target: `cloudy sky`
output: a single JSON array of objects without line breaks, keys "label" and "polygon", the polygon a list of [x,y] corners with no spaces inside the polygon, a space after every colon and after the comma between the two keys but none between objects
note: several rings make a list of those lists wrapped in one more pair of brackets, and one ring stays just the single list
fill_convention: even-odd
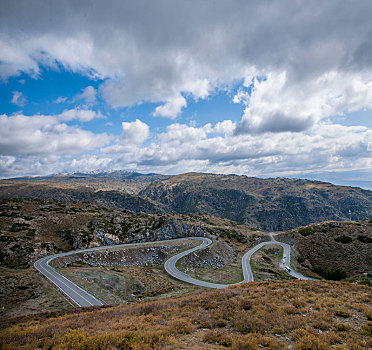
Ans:
[{"label": "cloudy sky", "polygon": [[122,169],[170,174],[192,171],[243,174],[262,177],[299,177],[372,188],[372,4],[371,0],[347,1],[285,1],[209,0],[64,1],[1,0],[0,9],[0,177],[5,178],[26,175],[37,175],[66,172]]}]

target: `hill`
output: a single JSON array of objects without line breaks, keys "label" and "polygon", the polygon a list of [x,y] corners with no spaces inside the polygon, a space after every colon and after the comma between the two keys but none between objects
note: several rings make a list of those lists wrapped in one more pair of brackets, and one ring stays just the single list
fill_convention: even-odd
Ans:
[{"label": "hill", "polygon": [[338,186],[323,182],[294,179],[279,178],[273,179],[261,179],[244,176],[189,173],[169,177],[168,179],[154,181],[143,190],[140,194],[165,205],[168,210],[180,213],[199,213],[228,218],[238,222],[256,225],[262,229],[275,231],[286,230],[311,223],[332,220],[342,221],[349,219],[349,209],[353,219],[363,219],[372,217],[372,192],[358,188]]},{"label": "hill", "polygon": [[371,348],[372,340],[371,288],[354,284],[308,281],[255,282],[221,290],[212,290],[176,298],[111,307],[82,310],[75,314],[66,314],[59,317],[44,315],[22,320],[20,324],[4,326],[1,332],[0,341],[3,349],[25,348],[74,349],[223,349],[276,349],[293,348],[301,350],[310,349],[356,349]]},{"label": "hill", "polygon": [[291,244],[292,248],[298,252],[297,260],[307,269],[310,269],[327,279],[340,279],[372,271],[372,219],[354,222],[325,222],[298,228],[276,236],[278,240]]},{"label": "hill", "polygon": [[141,174],[136,172],[118,171],[107,171],[103,172],[97,172],[83,173],[79,172],[68,174],[60,174],[36,177],[23,177],[8,179],[11,181],[34,183],[40,183],[59,186],[63,185],[73,189],[81,188],[90,189],[94,191],[102,190],[103,191],[117,191],[132,194],[136,194],[154,180],[165,179],[169,177],[169,176],[154,173],[146,174]]},{"label": "hill", "polygon": [[270,231],[286,230],[312,223],[331,220],[342,221],[364,219],[372,217],[372,191],[351,187],[338,186],[323,182],[284,178],[268,179],[261,179],[244,176],[192,173],[170,176],[155,174],[142,174],[117,171],[91,174],[80,173],[34,178],[24,178],[0,181],[0,196],[5,197],[52,199],[64,201],[86,201],[110,207],[130,210],[135,212],[158,213],[201,214],[222,217]]},{"label": "hill", "polygon": [[113,184],[107,185],[104,180],[96,180],[92,183],[83,181],[79,178],[78,184],[74,180],[63,179],[63,182],[53,177],[53,181],[35,180],[3,180],[0,185],[0,197],[9,198],[30,198],[44,200],[56,200],[65,202],[65,203],[77,201],[81,202],[83,201],[112,208],[116,208],[125,209],[137,212],[154,213],[164,213],[164,205],[155,202],[150,199],[130,193],[120,190],[112,190]]},{"label": "hill", "polygon": [[[136,213],[125,210],[109,208],[86,202],[65,202],[53,200],[44,200],[13,198],[0,198],[0,318],[17,316],[33,313],[38,313],[42,310],[58,310],[70,304],[31,266],[37,259],[49,255],[84,248],[114,244],[140,242],[203,235],[210,233],[217,235],[236,247],[253,243],[260,238],[259,233],[251,232],[249,227],[232,223],[226,219],[210,217]],[[169,277],[162,269],[162,265],[172,251],[163,246],[158,249],[133,249],[133,254],[126,250],[119,256],[108,254],[98,264],[94,263],[94,258],[82,265],[82,261],[69,263],[69,268],[64,273],[73,275],[73,279],[84,285],[89,275],[89,280],[97,280],[95,284],[120,301],[126,302],[149,297],[156,298],[175,293],[182,293],[193,290],[192,286],[183,284]],[[94,269],[91,265],[99,266]]]}]

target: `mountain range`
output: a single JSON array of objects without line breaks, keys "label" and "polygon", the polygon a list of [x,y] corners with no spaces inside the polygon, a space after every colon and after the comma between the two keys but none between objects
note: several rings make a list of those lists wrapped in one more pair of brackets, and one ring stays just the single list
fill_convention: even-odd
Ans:
[{"label": "mountain range", "polygon": [[137,212],[156,213],[201,214],[227,218],[236,222],[250,225],[260,229],[272,231],[286,230],[313,223],[331,220],[341,221],[350,220],[360,220],[372,217],[372,191],[366,190],[356,187],[339,186],[324,182],[298,179],[278,178],[263,179],[245,176],[196,173],[188,173],[171,176],[156,174],[144,174],[121,171],[95,173],[78,173],[31,178],[27,177],[0,181],[0,196],[5,197],[52,199],[67,201],[87,201],[111,207],[131,210]]}]

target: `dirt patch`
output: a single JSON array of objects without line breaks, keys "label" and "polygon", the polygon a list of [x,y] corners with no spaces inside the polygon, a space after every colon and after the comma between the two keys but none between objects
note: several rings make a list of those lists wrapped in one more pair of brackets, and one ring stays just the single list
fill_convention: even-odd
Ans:
[{"label": "dirt patch", "polygon": [[190,276],[197,279],[217,283],[224,283],[228,284],[240,281],[243,279],[241,264],[241,253],[237,256],[236,251],[228,244],[219,240],[214,242],[212,245],[200,251],[195,252],[184,257],[177,264],[178,268]]},{"label": "dirt patch", "polygon": [[251,266],[255,281],[277,280],[292,279],[290,275],[286,273],[279,267],[282,262],[283,252],[283,248],[277,245],[267,245],[255,252],[251,259]]},{"label": "dirt patch", "polygon": [[194,247],[200,244],[200,241],[191,240],[179,242],[173,241],[165,243],[156,244],[155,241],[152,245],[127,247],[123,248],[104,249],[97,251],[84,252],[66,256],[56,259],[51,262],[51,265],[55,267],[61,267],[68,266],[75,263],[81,263],[93,266],[134,266],[157,265],[163,264],[169,257],[187,249]]},{"label": "dirt patch", "polygon": [[172,278],[166,274],[160,266],[152,267],[121,267],[71,267],[59,269],[59,271],[89,291],[93,293],[109,304],[118,304],[144,300],[161,298],[188,293],[197,289],[196,287],[181,282]]}]

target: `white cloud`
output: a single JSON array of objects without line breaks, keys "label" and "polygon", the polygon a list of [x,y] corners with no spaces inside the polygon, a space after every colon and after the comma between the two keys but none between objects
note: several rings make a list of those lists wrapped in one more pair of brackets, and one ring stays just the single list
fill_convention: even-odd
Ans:
[{"label": "white cloud", "polygon": [[137,120],[133,122],[122,122],[122,130],[123,128],[122,137],[122,142],[126,144],[137,144],[135,145],[141,144],[147,140],[149,136],[149,126],[145,123],[139,120],[140,119],[135,119]]},{"label": "white cloud", "polygon": [[66,110],[59,115],[57,116],[61,121],[65,121],[78,120],[82,122],[86,122],[99,118],[105,118],[100,112],[92,111],[94,110],[80,109],[69,109],[71,110]]},{"label": "white cloud", "polygon": [[24,106],[26,102],[26,98],[24,96],[22,92],[17,91],[13,91],[13,95],[12,98],[10,102],[19,106],[22,107]]},{"label": "white cloud", "polygon": [[55,101],[54,99],[54,103],[58,103],[57,104],[61,103],[65,103],[67,101],[67,97],[65,97],[59,96]]},{"label": "white cloud", "polygon": [[[261,135],[248,135],[232,136],[234,126],[231,121],[225,121],[214,126],[207,124],[199,128],[176,123],[168,126],[167,130],[145,147],[139,148],[116,148],[118,157],[113,160],[114,166],[125,168],[129,162],[140,170],[145,171],[158,171],[167,173],[173,171],[179,172],[192,170],[196,171],[245,173],[250,175],[283,176],[283,174],[309,173],[322,171],[340,171],[344,169],[366,169],[372,166],[372,155],[369,147],[372,137],[372,130],[365,127],[348,127],[340,125],[322,124],[317,124],[306,133],[279,133],[273,134],[268,138]],[[225,133],[223,137],[214,135],[216,132]],[[111,152],[106,152],[106,157]],[[193,170],[191,165],[196,166]]]},{"label": "white cloud", "polygon": [[41,115],[31,116],[25,116],[21,114],[12,116],[0,115],[0,154],[12,156],[19,155],[28,155],[32,156],[39,155],[62,154],[76,154],[81,152],[95,149],[104,145],[110,141],[110,137],[105,133],[96,135],[91,132],[64,124],[60,122],[58,117]]},{"label": "white cloud", "polygon": [[[371,168],[371,133],[369,129],[332,125],[335,116],[372,108],[372,71],[371,26],[372,2],[360,1],[350,4],[340,0],[320,1],[287,1],[269,2],[232,0],[228,2],[202,1],[190,6],[189,2],[160,0],[154,4],[140,0],[133,2],[111,1],[109,6],[105,3],[80,1],[78,7],[73,0],[41,2],[15,2],[6,0],[0,4],[0,76],[3,80],[24,73],[38,78],[41,66],[56,69],[61,65],[67,70],[91,77],[99,77],[105,81],[99,86],[99,92],[112,108],[131,106],[149,102],[157,105],[152,115],[174,118],[180,115],[191,99],[206,99],[216,93],[237,91],[232,97],[233,102],[243,104],[242,121],[224,120],[213,126],[209,124],[199,128],[194,125],[172,124],[161,134],[150,139],[149,126],[139,120],[122,123],[123,132],[113,145],[102,149],[100,154],[55,160],[49,169],[107,166],[115,168],[136,167],[151,171],[178,172],[190,170],[245,173],[255,175],[313,172],[320,170],[361,169]],[[102,147],[107,145],[107,135],[97,135],[62,123],[75,120],[83,122],[104,116],[88,109],[97,99],[97,90],[89,85],[74,99],[87,105],[66,111],[57,116],[2,116],[3,128],[0,140],[3,153],[2,165],[9,171],[13,167],[17,173],[29,166],[34,171],[45,171],[46,165],[33,154],[66,153]],[[58,20],[50,27],[50,17],[58,12]],[[13,102],[22,103],[22,95],[16,95]],[[56,102],[66,102],[62,96]]]},{"label": "white cloud", "polygon": [[233,103],[240,103],[246,105],[249,103],[249,98],[250,96],[248,92],[241,89],[239,89],[239,91],[234,95],[233,99]]},{"label": "white cloud", "polygon": [[371,72],[354,72],[340,73],[333,70],[317,78],[308,80],[304,83],[296,84],[290,83],[285,72],[268,74],[265,80],[254,80],[254,87],[241,123],[237,127],[237,134],[244,133],[253,133],[293,131],[297,132],[306,130],[322,119],[355,111],[365,108],[372,109],[372,87]]},{"label": "white cloud", "polygon": [[204,78],[205,79],[198,79],[186,81],[184,85],[184,91],[188,92],[193,95],[195,99],[200,99],[198,98],[204,99],[208,97],[212,89],[209,80]]},{"label": "white cloud", "polygon": [[[299,122],[295,116],[305,112],[298,106],[305,101],[316,102],[319,97],[316,87],[326,90],[326,85],[338,79],[325,77],[331,74],[347,79],[351,75],[357,84],[340,90],[345,98],[342,103],[344,108],[330,108],[329,112],[338,111],[344,112],[356,108],[368,108],[368,99],[363,102],[359,96],[371,88],[365,78],[371,75],[371,30],[370,21],[372,6],[369,1],[361,1],[351,6],[347,3],[335,0],[326,3],[322,1],[298,2],[282,1],[268,5],[264,2],[242,1],[237,0],[228,3],[208,1],[190,6],[186,3],[161,0],[154,6],[138,1],[131,3],[117,1],[89,6],[83,0],[78,8],[72,1],[52,1],[49,8],[41,2],[16,4],[10,1],[3,5],[1,13],[2,33],[0,37],[0,75],[4,78],[24,72],[39,75],[41,64],[57,68],[57,62],[69,70],[106,79],[101,88],[104,98],[114,107],[131,106],[145,102],[164,103],[155,110],[154,114],[174,118],[187,104],[182,96],[192,95],[195,99],[208,97],[211,93],[232,83],[243,80],[243,86],[248,86],[253,76],[261,75],[276,83],[264,82],[256,83],[256,96],[245,113],[244,122],[240,131],[261,132],[266,130],[281,131],[289,124],[295,125],[294,130],[301,130],[312,125],[314,115],[302,116]],[[282,94],[282,101],[288,100],[285,111],[280,115],[267,105],[277,102],[264,87],[269,85]],[[322,98],[323,114],[330,116],[326,108],[329,103],[333,106],[338,95],[326,95]],[[51,27],[49,21],[51,8],[58,14],[58,21]],[[88,103],[94,103],[94,91],[90,88],[84,93]],[[234,100],[243,102],[241,93]],[[307,113],[315,111],[309,109],[310,102],[305,108]],[[278,118],[278,127],[272,125]],[[257,114],[262,110],[264,115]]]},{"label": "white cloud", "polygon": [[156,116],[169,117],[167,118],[175,119],[180,113],[183,107],[186,107],[187,105],[186,99],[182,96],[178,96],[171,99],[170,99],[164,104],[155,108],[153,115]]},{"label": "white cloud", "polygon": [[76,95],[75,100],[84,100],[85,104],[89,106],[91,106],[95,104],[96,102],[97,93],[96,89],[92,86],[86,86],[88,87],[84,88],[80,94]]}]

